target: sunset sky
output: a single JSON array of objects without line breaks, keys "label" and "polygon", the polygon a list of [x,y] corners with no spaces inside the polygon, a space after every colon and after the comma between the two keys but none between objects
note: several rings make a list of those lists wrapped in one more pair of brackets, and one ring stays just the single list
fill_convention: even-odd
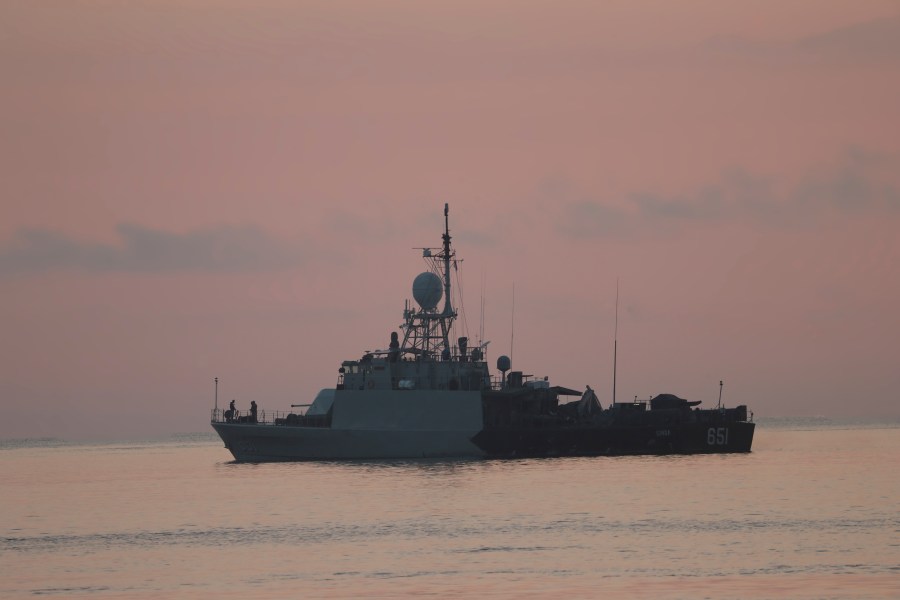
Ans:
[{"label": "sunset sky", "polygon": [[[616,280],[619,284],[618,400],[669,392],[713,406],[722,379],[726,405],[747,404],[758,416],[900,416],[900,2],[859,0],[478,2],[201,0],[106,2],[7,0],[0,5],[0,315],[0,437],[119,438],[207,430],[215,377],[220,377],[219,402],[281,410],[335,384],[341,361],[388,344],[423,262],[415,247],[440,245],[444,202],[449,203],[469,337],[478,337],[482,294],[489,362],[512,351],[513,367],[569,387],[594,386],[605,405],[611,400]],[[510,349],[515,286],[515,343]]]}]

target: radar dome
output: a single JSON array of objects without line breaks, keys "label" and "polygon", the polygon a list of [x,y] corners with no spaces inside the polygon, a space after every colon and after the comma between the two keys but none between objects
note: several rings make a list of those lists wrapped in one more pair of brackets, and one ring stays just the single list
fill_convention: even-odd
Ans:
[{"label": "radar dome", "polygon": [[442,297],[442,291],[443,285],[439,276],[431,272],[423,272],[416,277],[413,283],[412,290],[415,301],[419,304],[422,309],[431,310],[435,308]]},{"label": "radar dome", "polygon": [[501,355],[497,360],[497,369],[504,372],[507,371],[511,368],[511,361],[509,357],[505,355]]}]

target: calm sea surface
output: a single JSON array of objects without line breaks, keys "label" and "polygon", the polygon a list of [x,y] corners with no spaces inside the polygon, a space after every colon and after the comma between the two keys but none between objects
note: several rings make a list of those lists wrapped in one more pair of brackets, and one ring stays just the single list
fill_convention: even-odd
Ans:
[{"label": "calm sea surface", "polygon": [[239,598],[436,596],[441,597],[832,598],[900,598],[900,424],[817,420],[762,420],[750,455],[470,461],[235,464],[213,433],[145,442],[74,444],[51,440],[6,440],[0,446],[0,597]]}]

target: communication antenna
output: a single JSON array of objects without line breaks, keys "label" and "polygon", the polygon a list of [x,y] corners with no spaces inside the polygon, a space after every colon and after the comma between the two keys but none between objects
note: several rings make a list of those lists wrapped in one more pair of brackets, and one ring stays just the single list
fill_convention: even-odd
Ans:
[{"label": "communication antenna", "polygon": [[[458,264],[463,261],[461,259],[453,260],[454,273],[456,280],[456,287],[457,293],[456,298],[457,304],[459,308],[458,313],[462,323],[462,329],[465,335],[469,334],[467,317],[467,313],[465,309],[463,288],[462,284],[462,280],[459,273]],[[456,330],[456,325],[454,322],[453,329]]]},{"label": "communication antenna", "polygon": [[514,326],[515,304],[515,284],[513,281],[512,288],[512,300],[511,323],[511,331],[510,354],[511,361],[513,357],[514,335]]},{"label": "communication antenna", "polygon": [[718,403],[717,408],[721,410],[722,404],[721,400],[722,396],[723,381],[720,380],[720,386]]},{"label": "communication antenna", "polygon": [[617,337],[618,315],[619,291],[619,279],[617,276],[616,285],[615,321],[614,332],[614,362],[613,385],[613,405],[616,401],[616,386],[617,364]]},{"label": "communication antenna", "polygon": [[218,377],[214,378],[215,385],[214,402],[214,407],[216,411],[217,409],[217,395],[218,381]]},{"label": "communication antenna", "polygon": [[479,343],[484,343],[484,324],[485,302],[485,293],[486,277],[485,272],[486,271],[482,270],[481,285],[481,299],[480,312],[479,335]]}]

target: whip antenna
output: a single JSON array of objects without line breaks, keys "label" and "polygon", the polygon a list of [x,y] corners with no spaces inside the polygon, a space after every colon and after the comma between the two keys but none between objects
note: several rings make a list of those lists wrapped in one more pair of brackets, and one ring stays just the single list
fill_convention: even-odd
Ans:
[{"label": "whip antenna", "polygon": [[512,299],[511,322],[511,331],[510,354],[510,363],[513,357],[514,335],[514,331],[515,299],[515,284],[513,281],[512,290]]},{"label": "whip antenna", "polygon": [[613,385],[613,405],[616,401],[616,385],[617,363],[617,337],[618,315],[619,291],[619,279],[617,276],[616,287],[615,318],[614,335],[614,362]]}]

